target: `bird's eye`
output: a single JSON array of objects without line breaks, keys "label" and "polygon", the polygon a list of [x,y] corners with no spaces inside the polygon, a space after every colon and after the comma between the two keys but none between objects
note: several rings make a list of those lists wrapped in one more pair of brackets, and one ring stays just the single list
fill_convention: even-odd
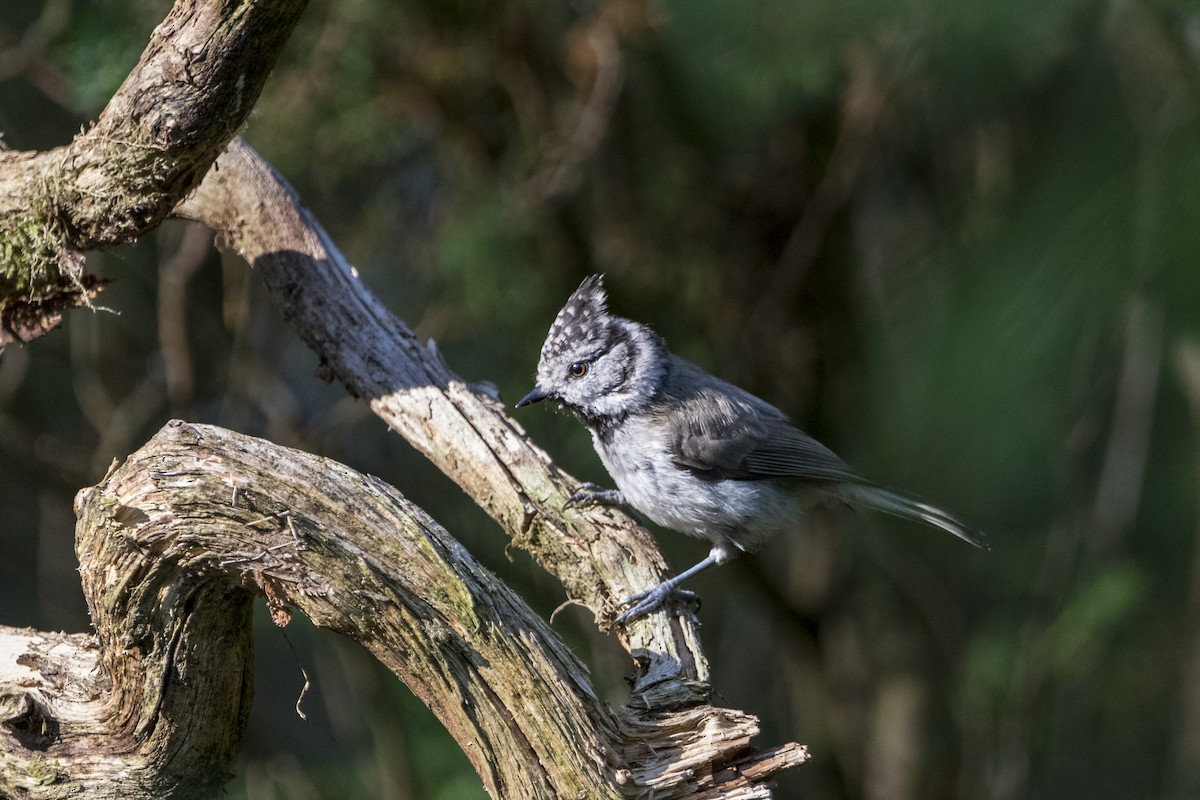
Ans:
[{"label": "bird's eye", "polygon": [[568,368],[569,374],[574,378],[580,378],[587,374],[589,367],[588,363],[585,361],[577,361],[570,364]]}]

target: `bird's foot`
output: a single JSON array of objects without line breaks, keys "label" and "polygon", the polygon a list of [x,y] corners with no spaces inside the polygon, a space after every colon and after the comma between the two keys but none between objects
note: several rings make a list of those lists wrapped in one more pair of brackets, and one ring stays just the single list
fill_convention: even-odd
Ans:
[{"label": "bird's foot", "polygon": [[597,484],[583,481],[567,501],[567,506],[583,505],[626,506],[627,504],[623,493],[618,490],[605,489]]},{"label": "bird's foot", "polygon": [[675,581],[670,580],[621,600],[619,606],[626,609],[615,619],[618,624],[625,624],[649,614],[669,604],[683,617],[698,624],[696,613],[700,607],[700,600],[695,592],[680,588]]}]

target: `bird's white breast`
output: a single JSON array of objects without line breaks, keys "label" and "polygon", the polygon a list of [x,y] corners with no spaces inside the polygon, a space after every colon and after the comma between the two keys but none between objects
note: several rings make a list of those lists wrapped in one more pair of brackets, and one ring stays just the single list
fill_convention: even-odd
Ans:
[{"label": "bird's white breast", "polygon": [[672,442],[667,441],[667,431],[649,418],[630,417],[605,435],[593,431],[594,445],[605,467],[628,503],[656,524],[717,543],[730,543],[742,550],[753,551],[764,541],[782,531],[797,527],[803,510],[796,497],[770,481],[706,480],[671,460]]}]

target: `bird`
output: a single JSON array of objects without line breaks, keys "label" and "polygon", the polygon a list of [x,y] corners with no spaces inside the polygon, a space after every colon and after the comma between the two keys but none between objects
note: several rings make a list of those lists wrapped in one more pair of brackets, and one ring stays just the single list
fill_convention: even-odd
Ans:
[{"label": "bird", "polygon": [[696,602],[695,593],[679,588],[682,582],[707,569],[756,550],[770,538],[799,528],[806,513],[819,504],[832,501],[879,511],[938,527],[977,547],[989,549],[982,533],[949,513],[909,495],[876,484],[856,472],[831,450],[792,424],[782,410],[670,352],[664,339],[647,325],[611,314],[601,274],[585,278],[555,317],[540,352],[534,388],[516,403],[517,409],[545,400],[571,411],[590,432],[596,452],[616,486],[615,490],[584,482],[570,498],[570,503],[629,506],[659,526],[711,542],[710,554],[690,569],[620,601],[617,623],[627,623],[680,601]]}]

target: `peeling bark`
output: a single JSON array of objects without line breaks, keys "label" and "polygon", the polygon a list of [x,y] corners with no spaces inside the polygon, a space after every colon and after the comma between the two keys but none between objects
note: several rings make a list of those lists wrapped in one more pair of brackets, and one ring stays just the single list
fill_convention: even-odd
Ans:
[{"label": "peeling bark", "polygon": [[682,711],[609,709],[596,699],[585,668],[545,623],[432,520],[386,484],[335,462],[213,427],[174,421],[99,483],[77,495],[78,551],[85,594],[97,632],[95,637],[0,629],[0,796],[19,798],[196,798],[216,795],[236,761],[250,701],[251,598],[263,594],[277,623],[285,624],[292,610],[365,646],[427,703],[463,748],[493,798],[637,797],[650,790],[659,798],[770,797],[762,782],[779,769],[806,758],[796,745],[756,754],[747,745],[756,721],[743,713],[698,706]]}]

